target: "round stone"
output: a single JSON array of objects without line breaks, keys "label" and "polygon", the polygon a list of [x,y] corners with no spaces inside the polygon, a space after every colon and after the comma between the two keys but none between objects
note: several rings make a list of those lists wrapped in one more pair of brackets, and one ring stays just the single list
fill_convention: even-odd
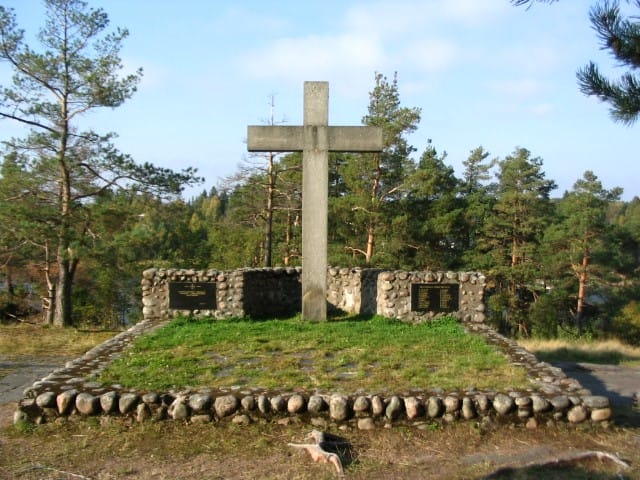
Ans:
[{"label": "round stone", "polygon": [[189,413],[188,406],[184,402],[183,398],[176,398],[173,403],[169,406],[168,413],[174,420],[187,420],[189,417]]},{"label": "round stone", "polygon": [[497,413],[501,415],[505,415],[509,413],[512,409],[514,405],[514,400],[510,397],[504,394],[499,393],[494,397],[493,402],[493,406]]},{"label": "round stone", "polygon": [[30,421],[29,420],[27,413],[22,410],[15,410],[13,416],[13,424],[15,425],[20,424],[26,422]]},{"label": "round stone", "polygon": [[70,389],[59,394],[56,399],[56,403],[58,408],[58,413],[62,415],[66,415],[70,413],[73,408],[75,404],[75,398],[77,394],[77,391],[73,389]]},{"label": "round stone", "polygon": [[612,409],[610,408],[599,408],[591,411],[591,420],[598,422],[609,420],[612,416]]},{"label": "round stone", "polygon": [[275,395],[277,396],[272,397],[270,401],[271,409],[275,412],[282,412],[286,411],[287,403],[283,396],[279,395]]},{"label": "round stone", "polygon": [[201,413],[207,411],[211,406],[212,400],[209,395],[201,394],[195,394],[190,396],[188,404],[193,411],[197,413]]},{"label": "round stone", "polygon": [[375,424],[373,419],[369,417],[365,417],[367,418],[362,418],[358,419],[357,425],[359,430],[374,430],[375,428]]},{"label": "round stone", "polygon": [[319,395],[312,395],[309,399],[307,407],[307,410],[311,413],[315,415],[319,414],[327,409],[327,405],[323,397]]},{"label": "round stone", "polygon": [[41,408],[52,408],[56,406],[56,397],[55,393],[51,392],[46,392],[41,394],[36,397],[36,405]]},{"label": "round stone", "polygon": [[97,413],[97,409],[99,404],[99,399],[88,393],[84,393],[77,394],[75,402],[76,408],[80,414],[89,416]]},{"label": "round stone", "polygon": [[138,404],[136,408],[136,421],[140,423],[141,423],[150,418],[151,418],[151,410],[147,404],[143,402],[143,403]]},{"label": "round stone", "polygon": [[392,396],[386,409],[385,414],[387,418],[393,421],[398,419],[402,414],[404,409],[404,405],[402,400],[397,396]]},{"label": "round stone", "polygon": [[550,402],[554,409],[554,410],[558,411],[562,411],[568,408],[570,404],[570,402],[567,396],[563,395],[559,395],[551,399]]},{"label": "round stone", "polygon": [[405,408],[408,419],[412,420],[418,418],[424,414],[424,407],[422,403],[418,398],[412,396],[405,399],[404,404],[405,402]]},{"label": "round stone", "polygon": [[257,401],[258,410],[263,414],[269,413],[271,405],[269,400],[266,395],[259,395]]},{"label": "round stone", "polygon": [[218,418],[223,418],[227,416],[231,415],[237,411],[239,404],[238,399],[233,395],[226,395],[221,397],[216,398],[214,405],[214,409],[216,414]]},{"label": "round stone", "polygon": [[137,405],[139,400],[139,395],[132,393],[124,393],[119,399],[118,404],[118,408],[121,414],[126,414],[134,411]]},{"label": "round stone", "polygon": [[605,396],[597,396],[587,396],[583,397],[582,401],[584,405],[592,409],[601,409],[610,407],[609,399]]},{"label": "round stone", "polygon": [[462,403],[462,415],[464,419],[468,420],[476,417],[476,413],[473,403],[471,399],[467,397],[464,397]]},{"label": "round stone", "polygon": [[381,397],[377,395],[376,395],[371,398],[371,403],[372,415],[375,417],[381,416],[385,412],[385,408],[384,403]]},{"label": "round stone", "polygon": [[250,395],[246,395],[248,396],[244,396],[241,400],[241,405],[244,410],[251,411],[255,409],[256,407],[256,402],[254,397]]},{"label": "round stone", "polygon": [[567,419],[572,423],[578,423],[582,422],[587,418],[588,414],[587,408],[582,405],[577,405],[570,409],[567,415]]},{"label": "round stone", "polygon": [[480,394],[475,396],[475,400],[478,410],[482,413],[487,413],[490,407],[489,398],[486,396],[488,395]]},{"label": "round stone", "polygon": [[362,416],[367,414],[371,406],[371,402],[368,397],[364,396],[358,396],[354,402],[353,409],[356,414]]},{"label": "round stone", "polygon": [[348,403],[348,398],[343,395],[333,394],[330,399],[329,406],[330,417],[334,420],[339,421],[343,421],[347,420],[349,416]]},{"label": "round stone", "polygon": [[291,414],[296,414],[301,413],[305,410],[306,406],[306,400],[302,395],[298,394],[293,394],[289,399],[287,403],[287,411]]},{"label": "round stone", "polygon": [[434,418],[438,417],[443,414],[444,409],[442,399],[438,397],[430,397],[427,402],[427,414],[430,418]]},{"label": "round stone", "polygon": [[551,404],[544,398],[538,395],[534,395],[531,397],[533,412],[535,413],[539,413],[548,411],[551,407]]},{"label": "round stone", "polygon": [[142,402],[148,405],[159,405],[161,402],[161,398],[158,394],[153,392],[149,392],[142,395]]},{"label": "round stone", "polygon": [[453,413],[458,411],[460,407],[460,400],[458,397],[452,396],[447,396],[444,400],[445,412],[448,413]]},{"label": "round stone", "polygon": [[118,403],[118,396],[116,392],[111,391],[104,394],[100,396],[100,405],[104,413],[111,413],[115,411],[117,407]]}]

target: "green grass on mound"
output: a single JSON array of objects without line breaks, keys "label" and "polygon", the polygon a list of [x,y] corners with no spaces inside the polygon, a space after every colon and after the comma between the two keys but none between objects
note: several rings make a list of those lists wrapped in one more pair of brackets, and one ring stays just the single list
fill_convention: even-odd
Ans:
[{"label": "green grass on mound", "polygon": [[506,357],[487,344],[481,336],[467,333],[455,319],[450,318],[414,325],[379,317],[366,319],[356,318],[312,324],[296,317],[284,320],[255,321],[251,320],[176,319],[160,330],[140,338],[122,358],[114,362],[97,380],[106,383],[117,383],[127,387],[160,391],[175,388],[184,388],[245,386],[272,389],[356,392],[402,392],[414,389],[442,388],[447,389],[523,387],[528,384],[525,371],[510,364]]}]

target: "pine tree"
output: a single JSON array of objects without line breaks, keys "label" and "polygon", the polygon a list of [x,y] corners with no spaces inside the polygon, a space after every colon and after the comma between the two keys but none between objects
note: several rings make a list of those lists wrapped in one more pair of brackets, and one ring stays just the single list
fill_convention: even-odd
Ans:
[{"label": "pine tree", "polygon": [[491,170],[496,164],[496,159],[488,160],[490,154],[480,146],[470,152],[469,157],[462,163],[465,167],[460,184],[460,195],[464,203],[464,221],[465,231],[463,235],[461,248],[465,266],[470,269],[487,269],[491,264],[479,248],[478,240],[484,227],[485,220],[488,216],[495,201],[494,193],[496,186],[490,183],[492,177]]},{"label": "pine tree", "polygon": [[498,162],[499,167],[496,200],[491,213],[484,224],[482,243],[492,257],[494,268],[491,272],[496,279],[500,295],[494,298],[500,305],[493,304],[494,311],[506,311],[505,326],[522,335],[528,335],[529,329],[527,319],[528,297],[533,291],[531,287],[538,274],[540,263],[537,250],[551,215],[550,193],[555,187],[554,182],[546,179],[542,167],[542,160],[538,157],[531,157],[531,153],[523,148],[517,148],[513,154]]},{"label": "pine tree", "polygon": [[20,159],[24,175],[43,175],[40,188],[32,194],[46,199],[47,204],[55,208],[55,216],[44,220],[56,226],[54,237],[43,240],[55,254],[57,269],[53,322],[57,326],[71,325],[72,316],[72,287],[82,250],[91,236],[91,219],[87,205],[102,193],[123,183],[128,183],[157,194],[178,194],[186,184],[198,181],[192,168],[178,174],[149,164],[138,165],[129,157],[118,152],[112,142],[115,134],[100,135],[93,131],[80,131],[80,118],[97,108],[117,108],[133,95],[142,74],[141,70],[127,76],[120,76],[121,62],[119,51],[128,31],[120,29],[105,34],[109,22],[107,14],[101,9],[90,9],[83,0],[45,0],[46,22],[38,37],[42,47],[39,52],[25,44],[12,10],[0,6],[0,59],[13,70],[12,85],[0,87],[0,118],[17,122],[30,130],[26,137],[5,142],[7,153],[15,152]]},{"label": "pine tree", "polygon": [[606,257],[610,257],[607,239],[610,225],[607,219],[607,214],[610,204],[618,200],[622,192],[618,187],[607,191],[594,173],[587,170],[581,179],[575,182],[572,190],[566,193],[557,208],[560,218],[549,228],[544,240],[554,252],[554,257],[564,271],[570,271],[576,280],[577,288],[575,294],[574,318],[578,331],[582,333],[588,287],[601,263]]},{"label": "pine tree", "polygon": [[380,153],[350,156],[350,160],[342,165],[340,174],[348,195],[342,200],[350,205],[340,205],[339,211],[346,216],[339,220],[352,227],[353,236],[347,239],[346,249],[356,258],[362,256],[365,264],[371,264],[379,238],[390,232],[389,219],[406,186],[405,181],[413,166],[410,156],[415,149],[409,144],[405,136],[415,130],[420,119],[420,108],[401,107],[397,76],[390,82],[380,73],[375,74],[375,88],[370,93],[370,101],[367,115],[362,119],[365,125],[382,127],[384,150]]},{"label": "pine tree", "polygon": [[459,194],[459,180],[455,177],[453,168],[445,164],[446,152],[440,155],[430,141],[408,181],[407,193],[402,202],[408,225],[407,246],[415,252],[413,263],[414,268],[437,270],[455,269],[459,267],[463,233],[463,201]]}]

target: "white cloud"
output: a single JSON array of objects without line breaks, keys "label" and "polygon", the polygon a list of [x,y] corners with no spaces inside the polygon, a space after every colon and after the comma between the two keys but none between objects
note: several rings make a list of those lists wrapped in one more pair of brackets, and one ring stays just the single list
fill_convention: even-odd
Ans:
[{"label": "white cloud", "polygon": [[384,63],[384,54],[376,39],[353,33],[343,33],[335,36],[327,36],[314,35],[302,38],[282,38],[277,40],[263,49],[242,56],[239,61],[250,74],[258,78],[276,78],[296,81],[313,78],[319,79],[332,77],[338,72],[345,76],[361,70],[371,72],[373,67]]},{"label": "white cloud", "polygon": [[403,59],[412,69],[425,72],[445,71],[452,67],[455,63],[459,56],[458,46],[452,41],[442,38],[424,38],[416,41],[407,47],[402,54]]}]

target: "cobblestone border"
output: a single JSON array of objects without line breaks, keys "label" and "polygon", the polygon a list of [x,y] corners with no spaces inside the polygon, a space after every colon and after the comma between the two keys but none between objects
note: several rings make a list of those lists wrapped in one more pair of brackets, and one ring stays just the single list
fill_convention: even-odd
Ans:
[{"label": "cobblestone border", "polygon": [[162,326],[168,322],[145,320],[100,345],[36,382],[25,391],[14,414],[14,423],[26,421],[39,424],[70,415],[87,416],[107,415],[131,417],[138,421],[171,419],[180,421],[201,422],[228,421],[245,425],[261,418],[282,421],[295,417],[317,426],[349,423],[360,429],[369,429],[392,424],[427,425],[435,421],[450,422],[464,420],[516,423],[535,429],[541,422],[596,423],[607,423],[613,415],[609,400],[606,396],[594,396],[577,381],[568,377],[559,369],[539,360],[532,354],[484,324],[462,323],[467,330],[480,333],[510,357],[513,363],[527,369],[532,386],[524,391],[445,391],[437,388],[393,395],[339,394],[320,394],[302,391],[270,392],[244,388],[188,390],[161,392],[138,391],[96,383],[90,380],[121,354],[135,338]]}]

